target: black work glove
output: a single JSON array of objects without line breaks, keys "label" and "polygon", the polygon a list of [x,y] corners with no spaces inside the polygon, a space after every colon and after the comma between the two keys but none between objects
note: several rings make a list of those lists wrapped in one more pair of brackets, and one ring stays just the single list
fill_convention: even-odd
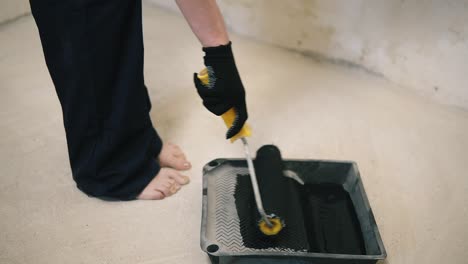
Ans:
[{"label": "black work glove", "polygon": [[204,63],[207,68],[210,81],[208,85],[204,85],[197,77],[197,73],[194,73],[194,82],[198,92],[203,101],[204,106],[212,113],[219,116],[234,107],[236,112],[236,117],[232,125],[228,130],[226,134],[227,139],[231,138],[241,130],[248,117],[245,99],[245,91],[236,66],[231,47],[231,41],[228,44],[215,47],[206,47],[202,49],[205,53],[204,59]]}]

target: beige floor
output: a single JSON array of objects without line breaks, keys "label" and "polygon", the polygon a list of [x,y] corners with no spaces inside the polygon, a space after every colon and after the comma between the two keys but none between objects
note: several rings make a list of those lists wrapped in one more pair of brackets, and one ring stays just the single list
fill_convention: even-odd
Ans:
[{"label": "beige floor", "polygon": [[[199,232],[201,212],[201,167],[215,157],[242,157],[241,145],[231,145],[223,140],[224,130],[222,122],[203,109],[191,82],[191,73],[202,67],[202,54],[199,45],[181,18],[153,8],[145,7],[146,78],[154,106],[152,117],[158,130],[165,140],[178,143],[184,148],[194,165],[190,173],[193,182],[174,197],[161,202],[142,201],[111,203],[89,198],[75,188],[70,173],[59,105],[43,59],[36,28],[30,16],[0,28],[0,263],[10,264],[75,263],[209,263],[199,246]],[[234,45],[239,67],[247,89],[251,123],[256,132],[251,140],[253,150],[266,143],[278,144],[287,158],[310,158],[354,160],[358,162],[366,189],[388,252],[388,264],[468,263],[468,112],[429,101],[383,80],[358,70],[316,62],[293,53],[233,36]]]}]

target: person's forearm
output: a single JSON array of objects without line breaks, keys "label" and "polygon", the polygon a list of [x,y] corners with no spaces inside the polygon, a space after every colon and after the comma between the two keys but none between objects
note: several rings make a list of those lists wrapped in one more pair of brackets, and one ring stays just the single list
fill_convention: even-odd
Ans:
[{"label": "person's forearm", "polygon": [[211,47],[228,44],[229,38],[226,29],[223,18],[215,0],[176,0],[176,2],[191,28],[194,33],[204,47]]}]

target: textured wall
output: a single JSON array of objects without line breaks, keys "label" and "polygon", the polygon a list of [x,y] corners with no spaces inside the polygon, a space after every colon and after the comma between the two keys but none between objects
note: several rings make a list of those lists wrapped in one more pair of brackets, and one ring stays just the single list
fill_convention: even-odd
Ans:
[{"label": "textured wall", "polygon": [[[439,0],[428,1],[420,0],[357,0],[339,1],[335,0],[325,1],[301,0],[218,0],[219,4],[230,28],[236,32],[277,45],[312,54],[320,54],[330,58],[340,59],[360,65],[374,72],[381,74],[390,80],[402,86],[417,90],[421,94],[432,97],[441,102],[468,108],[468,0],[443,1]],[[175,10],[174,1],[160,0],[147,0],[159,5]]]},{"label": "textured wall", "polygon": [[26,14],[30,12],[29,1],[27,0],[0,0],[0,23],[10,20],[22,15]]}]

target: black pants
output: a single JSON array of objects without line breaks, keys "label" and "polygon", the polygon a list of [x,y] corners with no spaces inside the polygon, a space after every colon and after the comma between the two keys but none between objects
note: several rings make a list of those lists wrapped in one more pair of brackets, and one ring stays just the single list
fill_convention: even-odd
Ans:
[{"label": "black pants", "polygon": [[163,144],[152,125],[149,113],[151,105],[144,82],[143,69],[143,46],[141,0],[30,0],[32,12],[39,31],[46,62],[62,107],[64,124],[67,138],[69,157],[74,179],[79,189],[91,196],[114,198],[124,200],[134,199],[161,169],[156,160]]}]

